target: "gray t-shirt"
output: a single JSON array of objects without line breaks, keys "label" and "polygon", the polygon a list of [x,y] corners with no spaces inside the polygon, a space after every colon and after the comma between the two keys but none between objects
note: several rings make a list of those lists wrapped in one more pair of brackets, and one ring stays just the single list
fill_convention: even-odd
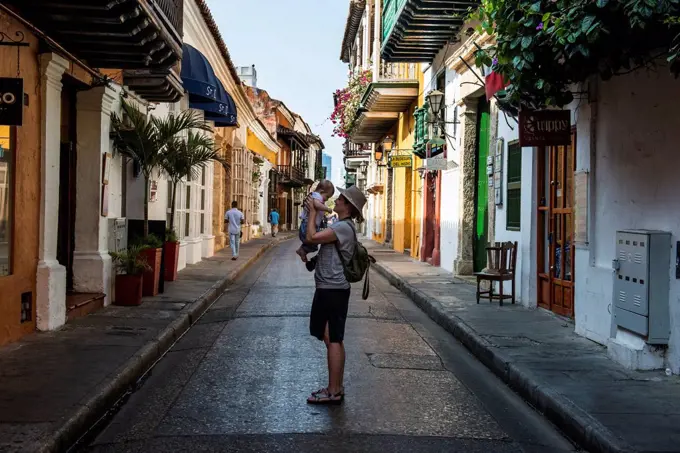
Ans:
[{"label": "gray t-shirt", "polygon": [[[351,287],[344,275],[343,266],[336,248],[336,243],[321,244],[318,256],[315,275],[316,287],[322,289],[347,289]],[[354,225],[350,219],[346,221],[338,221],[328,226],[335,232],[338,239],[337,245],[343,255],[344,262],[348,262],[354,254],[356,245]]]}]

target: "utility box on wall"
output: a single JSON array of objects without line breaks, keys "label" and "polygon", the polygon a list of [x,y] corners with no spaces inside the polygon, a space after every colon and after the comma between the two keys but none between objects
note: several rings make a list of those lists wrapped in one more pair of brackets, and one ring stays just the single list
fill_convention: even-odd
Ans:
[{"label": "utility box on wall", "polygon": [[613,263],[615,268],[613,297],[614,319],[617,326],[643,336],[649,344],[660,345],[667,345],[670,337],[669,293],[670,276],[671,234],[667,232],[644,230],[623,230],[616,233],[616,246],[617,256]]}]

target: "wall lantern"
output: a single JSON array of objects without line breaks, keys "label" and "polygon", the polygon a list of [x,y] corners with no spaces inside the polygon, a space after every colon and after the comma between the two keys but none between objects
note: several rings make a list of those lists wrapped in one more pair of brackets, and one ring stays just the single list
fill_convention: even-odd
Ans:
[{"label": "wall lantern", "polygon": [[444,105],[444,93],[438,90],[432,90],[426,97],[430,110],[430,117],[433,118],[434,122],[440,122],[436,120],[441,118],[442,109]]},{"label": "wall lantern", "polygon": [[382,147],[377,147],[374,154],[375,161],[379,162],[382,161],[383,157],[383,151]]},{"label": "wall lantern", "polygon": [[387,135],[382,142],[383,148],[383,150],[389,154],[389,153],[393,151],[394,145],[394,139],[391,135]]}]

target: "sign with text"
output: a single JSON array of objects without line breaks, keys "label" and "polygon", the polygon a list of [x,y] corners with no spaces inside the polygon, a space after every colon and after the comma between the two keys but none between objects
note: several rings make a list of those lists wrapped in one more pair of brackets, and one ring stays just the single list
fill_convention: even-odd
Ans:
[{"label": "sign with text", "polygon": [[426,166],[425,164],[427,170],[439,170],[443,171],[448,169],[448,161],[443,156],[441,157],[426,158]]},{"label": "sign with text", "polygon": [[21,126],[23,117],[23,79],[19,78],[0,78],[0,125],[13,126]]},{"label": "sign with text", "polygon": [[571,112],[568,110],[544,110],[540,111],[521,111],[519,117],[519,138],[521,147],[563,146],[567,146],[571,144]]},{"label": "sign with text", "polygon": [[397,168],[412,167],[412,157],[409,153],[409,155],[394,155],[390,156],[388,160],[388,164],[390,168]]}]

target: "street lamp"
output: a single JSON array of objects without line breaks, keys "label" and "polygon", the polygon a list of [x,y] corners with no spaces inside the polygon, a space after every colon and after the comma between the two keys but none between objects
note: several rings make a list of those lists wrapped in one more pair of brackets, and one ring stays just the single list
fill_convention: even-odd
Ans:
[{"label": "street lamp", "polygon": [[383,139],[382,143],[384,151],[385,151],[389,154],[393,150],[394,144],[394,139],[390,134]]},{"label": "street lamp", "polygon": [[433,120],[432,122],[438,123],[439,121],[441,112],[444,105],[444,93],[438,90],[432,90],[426,97],[430,110],[430,115]]},{"label": "street lamp", "polygon": [[374,154],[375,161],[379,162],[382,161],[384,152],[382,147],[377,147]]}]

